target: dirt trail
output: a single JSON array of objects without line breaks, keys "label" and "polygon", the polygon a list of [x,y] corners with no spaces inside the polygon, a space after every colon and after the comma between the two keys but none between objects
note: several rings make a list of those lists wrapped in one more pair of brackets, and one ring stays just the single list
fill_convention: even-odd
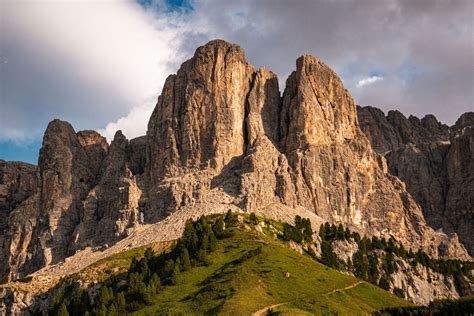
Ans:
[{"label": "dirt trail", "polygon": [[[269,306],[267,306],[257,311],[252,314],[254,316],[262,316],[271,309],[272,309],[279,306],[287,304],[289,302],[285,302],[285,303],[274,304]],[[324,294],[325,295],[330,295],[334,293],[347,290],[355,287],[359,285],[360,284],[365,283],[362,281],[358,281],[354,283],[347,286],[343,288],[338,288]]]},{"label": "dirt trail", "polygon": [[269,311],[269,310],[282,305],[287,304],[285,303],[278,303],[280,304],[276,304],[265,307],[257,311],[252,314],[254,316],[260,316],[265,315],[265,313]]},{"label": "dirt trail", "polygon": [[358,281],[350,285],[343,288],[336,289],[329,292],[323,295],[328,295],[338,292],[343,291],[356,287],[358,285],[363,283],[363,281]]}]

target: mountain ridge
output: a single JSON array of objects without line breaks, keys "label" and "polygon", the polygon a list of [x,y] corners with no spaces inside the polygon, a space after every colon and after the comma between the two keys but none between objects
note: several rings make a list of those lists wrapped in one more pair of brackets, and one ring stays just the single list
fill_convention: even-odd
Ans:
[{"label": "mountain ridge", "polygon": [[[195,55],[181,66],[177,73],[168,77],[149,122],[146,136],[128,141],[119,130],[109,146],[98,133],[91,131],[76,132],[69,123],[54,119],[46,129],[37,169],[30,168],[24,184],[10,177],[3,184],[3,190],[19,187],[20,196],[0,210],[5,220],[1,237],[0,255],[8,264],[0,270],[1,275],[9,280],[65,263],[66,258],[91,250],[111,247],[139,235],[144,228],[174,220],[174,232],[154,230],[157,239],[175,239],[186,219],[201,214],[222,213],[228,210],[252,212],[291,222],[295,214],[311,215],[313,226],[325,222],[340,224],[369,236],[393,236],[408,248],[421,248],[434,257],[471,259],[455,234],[448,235],[435,231],[426,224],[421,209],[400,180],[389,172],[385,159],[376,153],[360,128],[355,103],[335,72],[317,58],[307,55],[297,58],[296,69],[289,75],[282,97],[279,90],[277,77],[265,68],[256,69],[246,61],[244,51],[237,45],[216,39],[197,49]],[[17,172],[14,165],[3,163],[2,178]],[[8,192],[5,199],[12,200]]]},{"label": "mountain ridge", "polygon": [[446,232],[457,232],[471,255],[474,250],[474,245],[471,237],[473,229],[474,217],[474,180],[473,176],[474,168],[474,112],[466,112],[450,127],[440,122],[432,115],[428,115],[421,119],[414,116],[407,118],[398,111],[389,111],[387,116],[379,109],[372,107],[358,107],[359,123],[376,151],[384,156],[388,163],[389,171],[406,183],[407,189],[418,202],[429,225],[436,229],[442,229]]}]

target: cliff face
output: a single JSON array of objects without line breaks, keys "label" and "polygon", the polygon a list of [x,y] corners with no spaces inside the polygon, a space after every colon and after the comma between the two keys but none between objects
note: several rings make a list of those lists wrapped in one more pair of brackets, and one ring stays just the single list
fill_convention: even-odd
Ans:
[{"label": "cliff face", "polygon": [[[342,223],[357,231],[370,235],[393,236],[408,248],[423,248],[432,255],[466,258],[466,252],[455,235],[449,236],[434,231],[426,225],[418,204],[405,189],[405,184],[388,172],[385,160],[373,151],[369,142],[359,128],[355,103],[339,78],[328,66],[312,56],[303,56],[296,61],[296,69],[289,77],[281,98],[277,77],[265,68],[257,70],[246,61],[243,49],[217,39],[197,49],[194,57],[184,63],[176,74],[168,77],[149,122],[147,136],[128,141],[119,131],[110,146],[95,132],[87,131],[76,133],[68,123],[56,120],[50,123],[45,133],[39,161],[37,182],[22,185],[25,199],[17,206],[7,194],[2,205],[11,205],[5,213],[10,214],[6,225],[8,238],[4,238],[2,252],[11,263],[6,271],[12,278],[58,262],[80,249],[104,246],[127,236],[143,220],[152,223],[165,219],[169,214],[185,209],[201,208],[208,213],[225,211],[229,208],[271,214],[273,210],[297,209],[303,212],[310,212],[331,223]],[[433,122],[428,120],[419,126],[432,126]],[[466,142],[460,142],[458,148],[463,149]],[[454,163],[451,173],[457,172]],[[462,155],[464,163],[470,162]]]},{"label": "cliff face", "polygon": [[474,165],[474,113],[465,113],[458,120],[454,126],[449,127],[437,121],[434,116],[428,115],[421,119],[411,116],[407,119],[400,112],[390,111],[386,117],[381,110],[371,107],[358,107],[359,121],[364,132],[370,140],[374,149],[385,156],[391,173],[405,182],[408,190],[420,205],[427,223],[435,229],[441,229],[448,233],[456,232],[471,254],[474,252],[474,244],[472,238],[474,215],[474,181],[473,177]]},{"label": "cliff face", "polygon": [[60,262],[80,249],[90,246],[97,247],[117,240],[127,234],[127,228],[135,226],[138,222],[138,200],[141,194],[136,178],[128,168],[127,157],[131,157],[130,163],[136,170],[140,169],[140,155],[145,156],[143,150],[135,143],[131,145],[119,131],[110,147],[103,136],[93,131],[83,131],[76,133],[69,123],[54,119],[48,126],[44,135],[38,167],[16,162],[1,162],[0,211],[2,215],[0,221],[2,227],[0,239],[0,254],[6,265],[1,265],[0,272],[3,278],[15,278],[37,270],[42,267]]}]

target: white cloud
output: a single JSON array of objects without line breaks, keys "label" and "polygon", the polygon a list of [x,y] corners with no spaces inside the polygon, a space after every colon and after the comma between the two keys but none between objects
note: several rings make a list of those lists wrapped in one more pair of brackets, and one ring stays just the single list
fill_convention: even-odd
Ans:
[{"label": "white cloud", "polygon": [[[70,121],[76,129],[92,129],[103,126],[121,128],[128,137],[138,132],[124,117],[131,116],[136,120],[139,115],[148,118],[151,112],[148,106],[143,105],[143,100],[156,99],[168,74],[176,71],[176,63],[183,59],[179,52],[182,31],[171,13],[159,15],[148,12],[132,1],[36,2],[10,1],[1,1],[0,50],[1,60],[5,61],[0,67],[0,140],[20,141],[35,129],[44,129],[48,121],[56,117]],[[117,123],[107,125],[111,120]]]},{"label": "white cloud", "polygon": [[[299,1],[297,5],[284,0],[231,2],[214,0],[191,1],[195,9],[185,14],[148,12],[131,0],[89,1],[26,1],[0,0],[0,140],[24,140],[45,128],[48,121],[56,117],[70,121],[76,129],[99,129],[110,139],[118,128],[129,138],[145,134],[148,119],[167,75],[176,71],[180,63],[189,58],[196,47],[213,38],[222,38],[242,45],[254,66],[266,66],[279,75],[282,86],[286,77],[295,67],[294,60],[305,52],[320,57],[343,77],[358,103],[399,109],[408,114],[434,113],[448,123],[472,107],[473,89],[472,0],[461,0],[453,2],[438,0],[431,3],[396,0],[377,3],[371,0],[325,1]],[[376,76],[361,79],[358,74],[369,73],[375,69],[384,74],[384,78]]]},{"label": "white cloud", "polygon": [[383,80],[383,77],[379,76],[369,76],[371,77],[367,77],[358,81],[356,85],[356,88],[360,88],[364,86],[370,85],[376,82]]},{"label": "white cloud", "polygon": [[114,136],[116,131],[121,130],[125,136],[129,139],[144,135],[146,134],[147,126],[149,118],[156,104],[156,99],[152,97],[149,101],[145,102],[141,105],[132,108],[129,113],[125,116],[118,119],[117,121],[108,123],[105,128],[97,130],[98,132],[104,136],[110,141],[112,140]]}]

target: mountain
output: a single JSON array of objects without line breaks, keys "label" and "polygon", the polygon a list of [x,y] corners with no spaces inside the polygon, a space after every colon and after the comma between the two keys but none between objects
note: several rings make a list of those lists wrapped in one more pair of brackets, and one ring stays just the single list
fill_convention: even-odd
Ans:
[{"label": "mountain", "polygon": [[[355,103],[337,74],[317,58],[307,55],[297,58],[296,70],[291,73],[281,96],[276,75],[264,68],[256,69],[246,60],[244,52],[239,46],[220,40],[214,40],[197,49],[193,57],[182,64],[176,75],[169,75],[149,121],[146,136],[128,140],[119,130],[110,145],[95,131],[76,132],[70,124],[56,119],[49,123],[44,135],[37,167],[15,162],[1,162],[0,224],[4,229],[0,231],[0,259],[8,264],[0,266],[0,275],[6,282],[29,275],[53,278],[79,270],[107,253],[111,254],[156,241],[174,240],[180,237],[187,219],[215,213],[223,213],[230,209],[237,212],[251,212],[291,223],[297,214],[310,219],[316,231],[323,222],[339,224],[362,235],[393,238],[407,249],[421,249],[434,258],[471,259],[455,233],[435,231],[426,223],[419,204],[406,189],[405,183],[390,173],[384,157],[376,153],[360,128]],[[451,172],[462,172],[452,163]],[[445,128],[441,126],[436,132],[443,136]],[[460,154],[465,142],[458,144]],[[468,190],[459,183],[459,190]]]},{"label": "mountain", "polygon": [[474,243],[472,236],[474,229],[474,112],[464,113],[451,128],[441,123],[432,115],[428,115],[420,119],[413,116],[407,118],[397,111],[389,111],[386,116],[381,110],[373,107],[358,107],[359,122],[362,129],[369,139],[374,149],[386,159],[391,173],[406,183],[406,187],[421,207],[425,218],[428,224],[435,229],[440,229],[447,233],[457,233],[461,241],[466,247],[470,254],[474,254]]}]

